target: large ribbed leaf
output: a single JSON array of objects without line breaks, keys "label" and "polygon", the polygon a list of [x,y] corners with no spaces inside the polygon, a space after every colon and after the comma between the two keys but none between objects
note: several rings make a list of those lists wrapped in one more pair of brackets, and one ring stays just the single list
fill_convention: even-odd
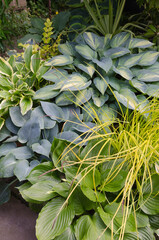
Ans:
[{"label": "large ribbed leaf", "polygon": [[0,148],[0,157],[3,156],[7,155],[9,153],[11,152],[9,151],[13,151],[11,150],[16,149],[16,144],[14,143],[5,143],[1,145]]},{"label": "large ribbed leaf", "polygon": [[76,239],[81,240],[93,240],[98,239],[99,235],[100,236],[100,240],[111,240],[111,235],[110,230],[104,231],[104,230],[106,227],[101,219],[97,213],[95,213],[91,218],[89,215],[85,215],[79,218],[76,223],[75,227],[75,231]]},{"label": "large ribbed leaf", "polygon": [[[159,52],[151,51],[145,51],[147,52],[144,52],[141,54],[141,58],[139,62],[138,61],[138,65],[143,66],[148,66],[154,64],[157,60],[157,59],[159,56]],[[140,57],[140,54],[139,55]]]},{"label": "large ribbed leaf", "polygon": [[145,82],[154,82],[159,81],[159,74],[156,73],[149,70],[139,70],[136,74],[136,75],[138,79],[139,80]]},{"label": "large ribbed leaf", "polygon": [[113,48],[118,47],[122,47],[124,44],[125,46],[125,44],[129,38],[130,37],[130,33],[122,32],[117,34],[112,38],[112,40],[110,42],[111,47]]},{"label": "large ribbed leaf", "polygon": [[102,106],[103,107],[99,109],[99,113],[97,114],[99,114],[99,118],[102,122],[106,123],[106,122],[111,124],[115,119],[116,115],[115,111],[111,108],[109,107],[105,104],[106,105]]},{"label": "large ribbed leaf", "polygon": [[95,77],[93,81],[96,87],[101,93],[103,96],[108,86],[109,82],[109,78],[108,77],[102,78],[96,77],[96,79]]},{"label": "large ribbed leaf", "polygon": [[75,102],[77,105],[81,105],[89,101],[92,95],[92,92],[90,88],[82,90],[77,93],[75,98]]},{"label": "large ribbed leaf", "polygon": [[111,58],[109,57],[104,57],[100,59],[100,61],[96,59],[93,59],[94,64],[95,63],[101,68],[107,72],[105,73],[109,72],[110,68],[111,68],[113,63],[112,62]]},{"label": "large ribbed leaf", "polygon": [[89,46],[94,50],[98,50],[97,49],[102,47],[103,43],[102,38],[95,34],[91,32],[85,32],[83,35],[84,39]]},{"label": "large ribbed leaf", "polygon": [[120,47],[116,47],[118,48],[113,48],[108,50],[104,52],[104,56],[107,57],[112,57],[110,58],[114,59],[127,54],[131,52],[126,48]]},{"label": "large ribbed leaf", "polygon": [[60,55],[56,56],[52,58],[46,63],[44,64],[47,66],[63,66],[68,65],[73,63],[73,58],[71,56],[65,55]]},{"label": "large ribbed leaf", "polygon": [[89,46],[85,45],[77,45],[75,48],[78,53],[86,59],[91,60],[95,58],[97,58],[97,53],[90,48]]},{"label": "large ribbed leaf", "polygon": [[27,146],[21,146],[23,147],[18,147],[11,150],[10,151],[16,158],[16,159],[20,160],[25,159],[23,160],[31,158],[33,155],[33,153],[31,149]]},{"label": "large ribbed leaf", "polygon": [[69,227],[60,235],[55,238],[55,240],[76,240],[73,227],[71,226]]},{"label": "large ribbed leaf", "polygon": [[149,41],[144,39],[142,39],[132,38],[129,43],[128,46],[129,49],[136,48],[147,48],[152,46],[154,44]]},{"label": "large ribbed leaf", "polygon": [[139,203],[140,204],[140,208],[141,208],[143,212],[149,215],[155,215],[159,214],[159,195],[153,194],[149,195],[151,194],[144,194],[142,201],[141,199]]},{"label": "large ribbed leaf", "polygon": [[133,72],[132,74],[131,70],[124,66],[121,66],[117,68],[115,67],[113,67],[114,72],[120,75],[124,78],[128,80],[131,80],[133,77]]},{"label": "large ribbed leaf", "polygon": [[71,223],[74,217],[74,211],[72,206],[67,204],[66,206],[65,201],[65,199],[58,197],[47,203],[40,213],[38,219],[37,218],[36,231],[36,235],[38,239],[39,240],[45,240],[43,239],[51,240],[55,239],[56,236],[58,236],[64,232]]}]

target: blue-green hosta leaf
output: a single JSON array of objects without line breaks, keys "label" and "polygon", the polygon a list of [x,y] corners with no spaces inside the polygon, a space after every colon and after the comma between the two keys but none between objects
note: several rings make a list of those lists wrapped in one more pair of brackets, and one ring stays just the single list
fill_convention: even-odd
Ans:
[{"label": "blue-green hosta leaf", "polygon": [[101,219],[97,213],[95,213],[92,217],[88,215],[81,216],[77,221],[75,227],[75,231],[76,239],[81,240],[94,240],[99,238],[100,235],[100,240],[111,240],[111,235],[110,230],[106,229],[108,230],[104,231],[106,227]]},{"label": "blue-green hosta leaf", "polygon": [[6,128],[12,133],[15,135],[17,135],[19,128],[15,126],[11,120],[10,116],[9,118],[6,119],[5,124]]},{"label": "blue-green hosta leaf", "polygon": [[51,240],[63,233],[70,225],[74,217],[74,210],[72,205],[65,204],[65,199],[59,197],[57,198],[56,198],[47,203],[42,209],[37,220],[36,229],[36,235],[38,239],[39,240],[45,240],[43,239]]},{"label": "blue-green hosta leaf", "polygon": [[90,76],[92,77],[95,71],[94,66],[93,64],[88,64],[90,65],[84,64],[86,65],[82,64],[78,64],[76,65],[77,67],[78,68],[85,72]]},{"label": "blue-green hosta leaf", "polygon": [[52,58],[46,63],[44,64],[47,66],[63,66],[68,65],[73,63],[73,58],[71,56],[65,55],[60,55],[56,56]]},{"label": "blue-green hosta leaf", "polygon": [[117,34],[111,39],[110,44],[110,45],[112,48],[121,47],[125,45],[127,41],[130,37],[130,33],[122,32]]},{"label": "blue-green hosta leaf", "polygon": [[82,140],[78,134],[72,131],[67,131],[57,134],[56,138],[64,140],[67,140],[69,142],[78,143],[82,141]]},{"label": "blue-green hosta leaf", "polygon": [[69,226],[63,233],[55,238],[55,240],[76,240],[73,227],[71,226]]},{"label": "blue-green hosta leaf", "polygon": [[159,74],[159,62],[158,61],[156,62],[152,65],[147,68],[147,70],[149,70],[158,74]]},{"label": "blue-green hosta leaf", "polygon": [[139,60],[138,65],[143,66],[149,66],[155,63],[157,60],[159,56],[159,52],[153,51],[146,51],[148,52],[144,52],[138,55],[142,56],[141,57],[140,62]]},{"label": "blue-green hosta leaf", "polygon": [[105,102],[109,99],[109,96],[108,95],[104,95],[98,96],[99,95],[94,93],[92,96],[93,101],[96,106],[99,107],[103,106]]},{"label": "blue-green hosta leaf", "polygon": [[144,39],[132,38],[129,42],[128,47],[129,49],[138,48],[147,48],[152,46],[154,44],[149,41]]},{"label": "blue-green hosta leaf", "polygon": [[34,100],[46,100],[51,99],[55,97],[59,94],[59,90],[54,90],[55,86],[54,88],[54,85],[49,85],[47,86],[46,86],[42,88],[41,88],[35,92],[35,95],[33,97]]},{"label": "blue-green hosta leaf", "polygon": [[138,65],[139,60],[141,59],[141,55],[139,54],[129,54],[128,56],[124,56],[119,59],[118,66],[124,66],[128,68],[132,67],[136,65]]},{"label": "blue-green hosta leaf", "polygon": [[31,58],[30,68],[33,73],[37,73],[38,69],[39,71],[40,63],[40,55],[38,51],[37,53],[33,54]]},{"label": "blue-green hosta leaf", "polygon": [[74,102],[76,103],[74,104],[81,105],[89,101],[92,95],[92,92],[90,88],[82,90],[78,92],[77,92],[75,97],[73,98],[75,98]]},{"label": "blue-green hosta leaf", "polygon": [[15,107],[11,107],[9,110],[10,115],[11,119],[15,126],[20,127],[22,127],[26,122],[29,118],[30,116],[30,112],[29,112],[23,116],[21,113],[20,108],[21,107],[17,106]]},{"label": "blue-green hosta leaf", "polygon": [[102,38],[95,34],[91,32],[85,32],[83,35],[85,41],[92,49],[96,51],[97,50],[102,47],[103,47],[103,43]]},{"label": "blue-green hosta leaf", "polygon": [[151,83],[153,84],[147,84],[147,92],[146,90],[147,95],[154,97],[157,97],[158,99],[159,95],[159,84]]},{"label": "blue-green hosta leaf", "polygon": [[99,118],[102,122],[106,123],[106,122],[111,124],[115,119],[116,117],[116,112],[114,111],[115,110],[109,107],[105,104],[102,108],[99,109]]},{"label": "blue-green hosta leaf", "polygon": [[9,76],[11,77],[13,74],[13,70],[11,66],[8,61],[7,62],[4,58],[0,57],[0,74],[4,75]]},{"label": "blue-green hosta leaf", "polygon": [[114,59],[127,54],[131,52],[126,48],[120,47],[116,47],[118,48],[113,48],[106,51],[104,51],[104,56],[107,57],[112,57],[110,58]]},{"label": "blue-green hosta leaf", "polygon": [[33,151],[39,154],[49,157],[50,152],[51,148],[51,144],[48,140],[44,139],[43,139],[39,142],[41,143],[34,143],[32,146]]},{"label": "blue-green hosta leaf", "polygon": [[109,78],[107,77],[103,78],[95,77],[93,81],[96,87],[101,93],[103,95],[104,95],[109,83]]},{"label": "blue-green hosta leaf", "polygon": [[43,110],[47,116],[49,116],[52,120],[56,120],[56,121],[60,122],[64,121],[64,115],[62,109],[55,104],[54,103],[46,102],[41,101],[41,105]]},{"label": "blue-green hosta leaf", "polygon": [[93,59],[94,64],[95,63],[101,68],[106,71],[107,74],[111,68],[113,63],[112,62],[111,58],[109,57],[104,57],[100,59],[100,61],[96,59]]},{"label": "blue-green hosta leaf", "polygon": [[16,148],[16,144],[14,143],[5,143],[1,145],[0,148],[0,157],[3,156],[7,155],[9,153],[11,153],[9,152]]},{"label": "blue-green hosta leaf", "polygon": [[118,79],[114,77],[109,77],[109,83],[111,87],[118,91],[120,91],[121,87],[121,80],[119,83],[119,79]]},{"label": "blue-green hosta leaf", "polygon": [[33,153],[31,149],[27,146],[22,146],[24,147],[18,147],[14,149],[13,148],[10,152],[14,155],[16,159],[20,160],[27,159],[31,158],[33,155]]},{"label": "blue-green hosta leaf", "polygon": [[155,82],[157,81],[158,83],[159,79],[159,74],[156,73],[149,70],[139,70],[136,75],[138,79],[139,80],[145,82]]},{"label": "blue-green hosta leaf", "polygon": [[10,130],[9,132],[8,130],[4,125],[0,132],[0,141],[2,141],[11,136]]},{"label": "blue-green hosta leaf", "polygon": [[0,181],[0,205],[1,205],[9,201],[10,200],[11,192],[9,186],[10,188],[9,184],[6,183],[2,181]]},{"label": "blue-green hosta leaf", "polygon": [[14,169],[15,165],[17,162],[13,154],[10,153],[8,154],[4,157],[0,159],[0,178],[12,177],[14,174]]},{"label": "blue-green hosta leaf", "polygon": [[36,73],[36,77],[38,80],[39,81],[40,81],[43,75],[48,71],[49,67],[42,65],[41,65]]},{"label": "blue-green hosta leaf", "polygon": [[23,96],[20,100],[20,106],[22,115],[24,115],[30,110],[31,110],[33,103],[32,98],[28,96]]},{"label": "blue-green hosta leaf", "polygon": [[64,80],[66,80],[68,75],[67,71],[64,71],[66,70],[55,68],[57,69],[52,69],[46,72],[42,77],[46,80],[53,82],[58,82]]},{"label": "blue-green hosta leaf", "polygon": [[121,89],[119,92],[115,91],[114,92],[115,95],[118,101],[124,105],[124,106],[129,108],[130,109],[134,110],[135,108],[136,110],[139,103],[137,98],[135,94],[135,93],[130,90],[126,88],[125,89]]},{"label": "blue-green hosta leaf", "polygon": [[67,55],[74,56],[75,52],[72,47],[70,43],[66,41],[66,43],[64,44],[59,44],[58,47],[59,52],[65,55]]},{"label": "blue-green hosta leaf", "polygon": [[97,58],[97,53],[90,48],[89,46],[85,45],[79,45],[75,46],[76,51],[83,57],[86,59],[91,60],[95,58]]},{"label": "blue-green hosta leaf", "polygon": [[132,78],[131,83],[136,89],[145,94],[146,92],[147,94],[148,85],[143,82],[137,80],[137,79],[133,79]]},{"label": "blue-green hosta leaf", "polygon": [[118,67],[117,69],[114,65],[113,70],[114,72],[120,75],[124,78],[128,80],[131,80],[133,78],[133,74],[130,69],[124,66]]},{"label": "blue-green hosta leaf", "polygon": [[78,73],[73,73],[73,74],[69,76],[67,80],[65,82],[62,88],[61,87],[61,91],[77,91],[82,90],[88,87],[89,85],[90,87],[91,81],[92,80],[88,81],[86,80],[88,79]]},{"label": "blue-green hosta leaf", "polygon": [[[74,103],[75,101],[75,97],[72,93],[68,91],[69,92],[65,91],[67,92],[63,92],[59,94],[60,95],[56,97],[55,103],[59,106],[66,106]],[[81,92],[80,90],[79,93]]]}]

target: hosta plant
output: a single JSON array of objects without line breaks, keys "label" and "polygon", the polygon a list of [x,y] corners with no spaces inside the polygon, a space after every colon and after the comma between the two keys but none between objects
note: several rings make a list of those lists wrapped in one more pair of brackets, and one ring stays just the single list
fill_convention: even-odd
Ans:
[{"label": "hosta plant", "polygon": [[[90,32],[85,32],[82,37],[77,38],[75,43],[67,43],[59,45],[59,50],[61,54],[50,59],[45,65],[53,68],[42,76],[46,80],[54,84],[47,86],[47,93],[44,87],[37,91],[34,96],[34,99],[42,99],[42,100],[54,98],[55,103],[59,106],[65,106],[70,104],[81,105],[87,103],[82,112],[85,113],[85,108],[90,109],[91,105],[98,114],[101,121],[103,121],[114,116],[114,111],[119,110],[119,103],[132,110],[137,109],[141,112],[148,101],[146,97],[159,96],[159,62],[157,61],[159,54],[159,52],[153,50],[153,44],[147,40],[135,38],[132,38],[129,33],[122,32],[112,37],[110,35],[106,35],[106,37],[100,37],[95,34]],[[103,112],[107,112],[107,116],[103,116]]]},{"label": "hosta plant", "polygon": [[[95,240],[99,239],[108,240],[148,240],[155,240],[154,232],[157,233],[159,228],[159,185],[158,154],[159,150],[158,133],[159,129],[158,122],[159,113],[158,108],[158,102],[154,102],[150,108],[144,108],[147,119],[136,110],[131,116],[127,115],[123,115],[124,121],[116,120],[116,124],[111,126],[112,132],[108,127],[108,123],[101,124],[97,125],[92,129],[92,133],[77,144],[71,143],[65,140],[55,138],[51,148],[52,162],[44,162],[35,167],[30,173],[27,178],[28,182],[19,187],[20,192],[23,198],[27,201],[39,204],[44,203],[44,206],[40,212],[36,224],[36,235],[38,240],[68,239],[81,240]],[[86,147],[83,143],[87,143]]]}]

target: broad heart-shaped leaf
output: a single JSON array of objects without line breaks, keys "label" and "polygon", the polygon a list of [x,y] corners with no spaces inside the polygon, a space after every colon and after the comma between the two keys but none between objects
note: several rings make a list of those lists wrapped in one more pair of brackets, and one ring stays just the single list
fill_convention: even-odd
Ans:
[{"label": "broad heart-shaped leaf", "polygon": [[146,84],[147,86],[147,92],[146,90],[147,95],[155,97],[157,97],[158,99],[159,95],[159,86],[158,81],[155,85],[155,83],[151,84]]},{"label": "broad heart-shaped leaf", "polygon": [[103,47],[103,43],[102,38],[95,34],[91,32],[85,32],[83,35],[85,41],[92,49],[96,51],[97,50],[102,47]]},{"label": "broad heart-shaped leaf", "polygon": [[114,66],[113,69],[114,72],[120,75],[124,78],[128,80],[131,80],[133,77],[133,72],[132,74],[131,70],[124,66],[123,67],[121,66],[117,68]]},{"label": "broad heart-shaped leaf", "polygon": [[11,119],[15,126],[20,127],[22,127],[27,120],[29,120],[30,116],[30,112],[29,112],[25,115],[24,116],[21,114],[20,107],[18,106],[14,107],[11,107],[9,110],[10,115]]},{"label": "broad heart-shaped leaf", "polygon": [[82,90],[86,88],[91,85],[91,81],[87,81],[87,78],[86,78],[80,74],[78,73],[75,73],[71,74],[65,82],[62,88],[61,87],[61,91],[77,91]]},{"label": "broad heart-shaped leaf", "polygon": [[[152,229],[153,228],[151,228],[147,226],[147,227],[137,229],[137,232],[125,233],[124,236],[123,240],[155,240],[154,233]],[[115,235],[115,240],[118,240],[119,239],[119,235],[117,235],[119,234]]]},{"label": "broad heart-shaped leaf", "polygon": [[120,58],[119,57],[118,66],[124,66],[128,68],[132,67],[136,65],[138,65],[138,63],[140,60],[142,56],[139,54],[129,54],[128,56],[124,56]]},{"label": "broad heart-shaped leaf", "polygon": [[83,71],[89,75],[91,77],[92,77],[95,71],[94,65],[92,64],[86,65],[88,64],[83,65],[85,64],[76,64],[77,68],[81,69]]},{"label": "broad heart-shaped leaf", "polygon": [[0,58],[0,73],[3,75],[10,76],[10,78],[13,74],[13,70],[11,66],[6,60],[1,57]]},{"label": "broad heart-shaped leaf", "polygon": [[75,52],[72,47],[70,43],[66,41],[67,42],[63,44],[59,44],[58,47],[59,52],[65,55],[66,54],[67,55],[74,56]]},{"label": "broad heart-shaped leaf", "polygon": [[155,215],[159,214],[159,207],[158,209],[159,203],[159,195],[153,194],[144,194],[143,197],[144,198],[139,201],[140,207],[144,213],[148,214],[149,215]]},{"label": "broad heart-shaped leaf", "polygon": [[96,212],[92,217],[88,215],[81,216],[77,221],[75,227],[75,231],[76,239],[81,240],[94,240],[99,238],[99,235],[101,240],[111,240],[111,234],[109,229],[108,229],[105,231],[104,231],[106,227],[105,225],[98,214]]},{"label": "broad heart-shaped leaf", "polygon": [[[55,103],[59,106],[65,106],[73,104],[75,101],[75,97],[72,92],[66,92],[68,91],[64,92],[63,92],[59,94],[60,95],[56,97]],[[79,92],[79,93],[83,91],[82,90],[80,91]]]},{"label": "broad heart-shaped leaf", "polygon": [[20,106],[22,115],[24,115],[30,110],[31,110],[33,103],[32,98],[27,96],[23,96],[20,101]]},{"label": "broad heart-shaped leaf", "polygon": [[[125,221],[124,210],[122,209],[126,208],[126,206],[122,206],[122,203],[120,206],[120,203],[115,203],[114,201],[114,203],[110,205],[106,205],[104,208],[104,210],[100,207],[98,207],[98,211],[101,218],[106,225],[114,232],[118,231],[122,227],[123,221],[124,219]],[[130,209],[128,209],[128,215],[126,221],[126,225],[124,231],[126,233],[132,232],[136,232],[136,224],[138,229],[139,228],[146,227],[148,224],[149,223],[148,216],[136,212],[134,217],[134,212],[130,212]],[[112,228],[112,224],[113,222],[113,226]]]},{"label": "broad heart-shaped leaf", "polygon": [[33,151],[45,156],[49,157],[50,152],[51,148],[51,144],[48,140],[44,139],[43,139],[39,142],[41,143],[34,143],[32,146]]},{"label": "broad heart-shaped leaf", "polygon": [[11,136],[10,131],[8,131],[8,130],[4,125],[3,127],[0,131],[0,141],[2,141],[6,139],[6,138]]},{"label": "broad heart-shaped leaf", "polygon": [[135,92],[134,94],[131,90],[124,88],[125,89],[121,89],[120,92],[114,91],[114,93],[118,101],[124,105],[124,106],[129,108],[130,109],[134,110],[135,108],[136,110],[139,103],[137,98],[135,94]]},{"label": "broad heart-shaped leaf", "polygon": [[7,155],[9,153],[11,152],[9,151],[13,151],[11,150],[16,149],[16,144],[14,143],[5,143],[1,145],[0,148],[0,157],[3,156]]},{"label": "broad heart-shaped leaf", "polygon": [[41,202],[31,199],[24,194],[23,191],[26,190],[32,186],[31,183],[27,182],[25,183],[22,185],[21,185],[18,187],[17,188],[25,201],[28,202],[33,203],[37,203],[37,204],[41,203]]},{"label": "broad heart-shaped leaf", "polygon": [[109,95],[103,95],[99,96],[98,94],[94,93],[93,95],[92,93],[92,97],[94,104],[98,107],[102,107],[107,100],[109,99]]},{"label": "broad heart-shaped leaf", "polygon": [[158,83],[159,79],[159,74],[156,73],[150,70],[145,69],[143,70],[139,70],[136,74],[136,75],[138,79],[139,80],[145,82],[155,82],[157,81]]},{"label": "broad heart-shaped leaf", "polygon": [[18,161],[17,162],[14,168],[14,173],[16,177],[17,177],[19,181],[23,181],[27,179],[26,178],[32,169],[33,168],[40,163],[36,160],[34,160],[29,164],[30,163],[26,160],[20,160]]},{"label": "broad heart-shaped leaf", "polygon": [[36,235],[38,239],[39,240],[45,240],[43,239],[51,240],[63,233],[70,225],[74,217],[74,213],[73,206],[71,205],[66,205],[65,203],[65,199],[58,197],[47,203],[42,209],[37,220],[36,227]]},{"label": "broad heart-shaped leaf", "polygon": [[9,184],[6,183],[2,181],[0,181],[0,205],[1,205],[9,201],[11,194],[11,192],[9,188]]},{"label": "broad heart-shaped leaf", "polygon": [[116,112],[114,111],[115,110],[109,107],[105,104],[105,105],[98,109],[99,118],[103,123],[107,123],[106,122],[111,124],[115,119],[116,117]]},{"label": "broad heart-shaped leaf", "polygon": [[69,227],[60,235],[55,238],[55,240],[76,240],[73,227],[71,226]]},{"label": "broad heart-shaped leaf", "polygon": [[153,51],[147,51],[145,52],[144,52],[138,55],[142,56],[141,57],[140,62],[139,60],[138,65],[143,66],[149,66],[154,64],[157,60],[159,56],[159,52]]},{"label": "broad heart-shaped leaf", "polygon": [[40,133],[41,133],[39,124],[36,119],[37,118],[30,118],[32,119],[28,120],[18,132],[18,138],[19,142],[24,143],[26,143],[27,141],[28,145],[34,144],[32,143],[38,142],[38,141],[40,137]]},{"label": "broad heart-shaped leaf", "polygon": [[63,66],[68,65],[73,63],[73,58],[71,56],[65,55],[60,55],[56,56],[52,58],[47,62],[44,64],[47,66]]},{"label": "broad heart-shaped leaf", "polygon": [[77,93],[75,97],[75,101],[74,101],[77,105],[81,105],[89,101],[92,95],[92,92],[90,88],[86,89],[85,89],[78,92]]},{"label": "broad heart-shaped leaf", "polygon": [[28,159],[32,157],[33,155],[33,153],[31,149],[27,146],[22,146],[24,147],[18,147],[11,150],[10,149],[10,153],[12,153],[16,158],[17,159],[21,160],[26,159]]},{"label": "broad heart-shaped leaf", "polygon": [[23,191],[24,195],[31,199],[38,201],[47,201],[53,198],[58,195],[54,192],[53,188],[54,184],[54,181],[53,181],[45,180],[47,181],[43,181],[36,183],[29,188]]},{"label": "broad heart-shaped leaf", "polygon": [[30,69],[31,58],[32,54],[32,46],[30,45],[31,46],[27,47],[24,53],[24,58],[25,64],[28,69]]},{"label": "broad heart-shaped leaf", "polygon": [[48,102],[45,102],[41,101],[41,105],[44,112],[44,113],[52,119],[57,121],[60,122],[64,121],[64,114],[61,108],[56,105],[56,104]]},{"label": "broad heart-shaped leaf", "polygon": [[96,87],[101,93],[103,95],[104,95],[109,83],[109,78],[107,77],[103,78],[95,77],[93,81]]},{"label": "broad heart-shaped leaf", "polygon": [[91,60],[95,58],[97,58],[97,53],[94,51],[88,46],[83,44],[84,45],[79,45],[75,46],[76,51],[83,57],[86,59]]},{"label": "broad heart-shaped leaf", "polygon": [[33,73],[37,73],[38,69],[39,71],[40,63],[40,55],[38,51],[37,53],[33,54],[31,58],[31,61],[30,66],[31,70]]},{"label": "broad heart-shaped leaf", "polygon": [[16,160],[13,154],[10,153],[8,154],[4,157],[0,159],[0,178],[11,177],[15,174],[13,173],[16,162]]},{"label": "broad heart-shaped leaf", "polygon": [[78,143],[82,141],[82,137],[81,139],[80,137],[76,132],[70,131],[64,131],[66,132],[62,132],[58,134],[57,134],[56,138],[64,140],[67,140],[69,142]]},{"label": "broad heart-shaped leaf", "polygon": [[104,55],[105,57],[109,57],[113,59],[114,59],[127,54],[131,52],[126,48],[120,47],[116,47],[118,48],[113,48],[106,51],[104,51]]},{"label": "broad heart-shaped leaf", "polygon": [[137,48],[147,48],[152,46],[154,44],[149,41],[144,39],[133,38],[131,39],[130,40],[128,44],[128,48],[130,49]]},{"label": "broad heart-shaped leaf", "polygon": [[136,79],[132,79],[130,83],[138,90],[143,93],[147,93],[148,87],[148,85],[143,82],[139,81]]},{"label": "broad heart-shaped leaf", "polygon": [[112,62],[111,58],[109,57],[104,57],[100,59],[100,61],[96,59],[91,60],[95,63],[101,68],[105,71],[107,72],[105,73],[108,73],[110,69],[111,68],[113,63]]},{"label": "broad heart-shaped leaf", "polygon": [[33,97],[34,100],[46,100],[51,99],[55,97],[59,94],[59,90],[54,90],[54,85],[49,85],[44,87],[42,88],[41,88],[35,92],[35,95]]},{"label": "broad heart-shaped leaf", "polygon": [[67,71],[66,70],[55,68],[57,69],[52,69],[46,72],[43,76],[44,79],[52,82],[60,82],[62,78],[63,79],[66,80],[68,75]]},{"label": "broad heart-shaped leaf", "polygon": [[112,48],[121,47],[125,45],[127,41],[130,37],[130,33],[122,32],[117,34],[111,39],[110,44],[110,45]]}]

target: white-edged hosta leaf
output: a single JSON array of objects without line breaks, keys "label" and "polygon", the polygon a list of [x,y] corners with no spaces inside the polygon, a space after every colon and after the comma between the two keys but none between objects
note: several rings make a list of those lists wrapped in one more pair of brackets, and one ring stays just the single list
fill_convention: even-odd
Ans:
[{"label": "white-edged hosta leaf", "polygon": [[22,115],[25,115],[28,111],[32,109],[33,102],[31,97],[27,96],[23,96],[20,101],[20,106]]},{"label": "white-edged hosta leaf", "polygon": [[37,73],[38,69],[39,71],[40,63],[40,55],[38,51],[37,53],[33,54],[31,58],[31,61],[30,66],[31,70],[33,73]]},{"label": "white-edged hosta leaf", "polygon": [[157,60],[159,56],[159,52],[153,51],[148,51],[144,52],[141,54],[138,55],[142,57],[141,58],[139,62],[138,61],[138,65],[143,66],[149,66],[155,63]]},{"label": "white-edged hosta leaf", "polygon": [[54,85],[49,85],[44,87],[42,88],[41,88],[35,92],[35,95],[33,97],[34,100],[44,100],[51,99],[55,97],[59,94],[59,90],[54,90],[55,86],[54,88]]},{"label": "white-edged hosta leaf", "polygon": [[128,68],[132,67],[136,65],[138,65],[139,60],[141,59],[141,55],[139,54],[129,54],[128,56],[124,56],[119,59],[118,66],[124,66]]},{"label": "white-edged hosta leaf", "polygon": [[125,46],[125,44],[130,37],[130,33],[124,32],[122,32],[117,34],[111,39],[110,44],[110,46],[113,48],[118,47],[122,47],[124,44]]},{"label": "white-edged hosta leaf", "polygon": [[141,92],[145,94],[146,92],[147,94],[148,85],[141,81],[138,81],[137,79],[133,79],[132,78],[131,83],[133,86],[134,87]]},{"label": "white-edged hosta leaf", "polygon": [[106,229],[108,230],[104,231],[106,227],[102,220],[101,219],[99,215],[100,214],[95,213],[92,217],[88,215],[81,216],[76,222],[75,227],[75,231],[76,239],[81,240],[94,240],[99,238],[100,235],[100,240],[111,240],[111,235],[110,230]]},{"label": "white-edged hosta leaf", "polygon": [[86,65],[82,64],[78,64],[75,66],[78,66],[76,67],[80,69],[89,75],[91,77],[92,77],[95,71],[94,65],[90,64],[89,65],[85,64]]},{"label": "white-edged hosta leaf", "polygon": [[28,46],[30,47],[27,47],[24,53],[24,58],[25,64],[28,69],[30,69],[31,58],[32,54],[32,45]]},{"label": "white-edged hosta leaf", "polygon": [[47,139],[43,139],[39,142],[41,143],[34,143],[32,146],[33,151],[39,154],[49,157],[50,152],[51,148],[51,144]]},{"label": "white-edged hosta leaf", "polygon": [[46,72],[42,77],[46,80],[53,82],[58,82],[64,79],[65,80],[67,79],[67,75],[68,75],[67,71],[66,71],[62,69],[54,68],[56,69],[52,69]]},{"label": "white-edged hosta leaf", "polygon": [[63,233],[70,225],[74,217],[74,211],[73,206],[67,204],[66,206],[65,201],[65,199],[59,197],[57,198],[56,198],[47,203],[42,209],[37,220],[36,227],[36,235],[38,239],[39,240],[45,240],[43,239],[51,240]]},{"label": "white-edged hosta leaf", "polygon": [[74,52],[75,53],[70,43],[66,41],[67,42],[63,44],[59,44],[58,47],[59,52],[65,55],[67,55],[74,56]]},{"label": "white-edged hosta leaf", "polygon": [[93,81],[96,87],[101,93],[103,95],[104,95],[109,83],[109,78],[107,77],[103,78],[95,77]]},{"label": "white-edged hosta leaf", "polygon": [[106,51],[104,51],[104,56],[107,57],[112,57],[110,58],[114,59],[127,54],[130,53],[129,49],[121,47],[116,47],[118,48],[113,48]]},{"label": "white-edged hosta leaf", "polygon": [[62,109],[55,104],[54,103],[46,102],[41,101],[41,105],[43,110],[47,116],[48,116],[52,119],[57,121],[60,122],[64,121],[64,115]]},{"label": "white-edged hosta leaf", "polygon": [[79,45],[75,46],[76,51],[83,57],[86,59],[91,60],[95,58],[97,58],[97,53],[90,48],[89,46],[85,45]]},{"label": "white-edged hosta leaf", "polygon": [[94,50],[99,50],[97,49],[103,47],[103,43],[102,38],[95,34],[91,32],[85,32],[83,35],[85,42]]},{"label": "white-edged hosta leaf", "polygon": [[12,177],[14,174],[14,168],[17,161],[16,160],[13,154],[10,153],[8,154],[4,157],[0,159],[0,178]]},{"label": "white-edged hosta leaf", "polygon": [[117,68],[114,66],[113,69],[114,72],[120,75],[124,78],[128,80],[131,80],[133,78],[133,74],[130,69],[124,66],[121,66]]},{"label": "white-edged hosta leaf", "polygon": [[13,74],[13,70],[11,66],[8,61],[7,62],[4,58],[0,57],[0,74],[4,75],[9,76],[11,77]]},{"label": "white-edged hosta leaf", "polygon": [[109,99],[109,96],[108,95],[104,95],[98,96],[98,94],[93,94],[92,97],[94,104],[98,107],[99,107],[103,106],[105,102]]},{"label": "white-edged hosta leaf", "polygon": [[149,41],[144,39],[132,38],[129,42],[128,47],[129,49],[138,48],[147,48],[152,46],[154,44]]},{"label": "white-edged hosta leaf", "polygon": [[100,59],[100,61],[96,59],[93,59],[94,64],[95,63],[101,68],[105,71],[106,71],[107,74],[111,68],[113,63],[112,62],[112,61],[110,57],[104,57]]},{"label": "white-edged hosta leaf", "polygon": [[136,75],[138,79],[139,80],[145,82],[155,82],[157,81],[158,83],[159,79],[159,74],[156,73],[149,70],[143,69],[145,70],[139,70],[136,74]]},{"label": "white-edged hosta leaf", "polygon": [[44,64],[47,66],[63,66],[68,65],[73,63],[73,58],[71,56],[65,55],[60,55],[56,56],[52,58],[47,62]]}]

